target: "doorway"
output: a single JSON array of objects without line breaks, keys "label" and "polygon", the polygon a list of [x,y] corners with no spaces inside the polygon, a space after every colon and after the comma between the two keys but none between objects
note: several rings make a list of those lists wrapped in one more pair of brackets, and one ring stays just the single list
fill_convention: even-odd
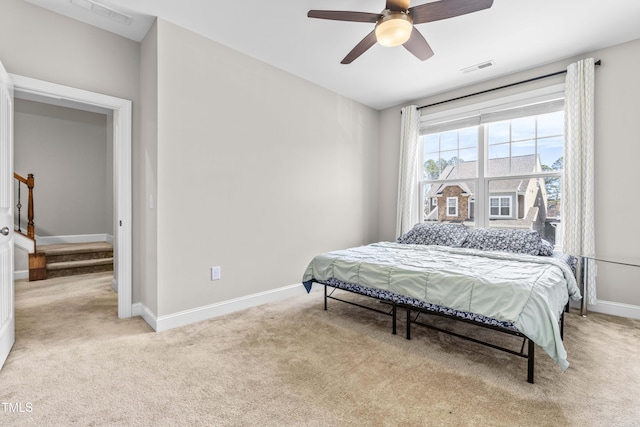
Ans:
[{"label": "doorway", "polygon": [[113,204],[114,208],[113,229],[114,261],[114,286],[118,294],[118,318],[127,318],[132,316],[132,271],[131,256],[132,252],[131,195],[131,101],[123,99],[16,75],[10,75],[16,97],[30,100],[82,110],[112,114],[113,156]]}]

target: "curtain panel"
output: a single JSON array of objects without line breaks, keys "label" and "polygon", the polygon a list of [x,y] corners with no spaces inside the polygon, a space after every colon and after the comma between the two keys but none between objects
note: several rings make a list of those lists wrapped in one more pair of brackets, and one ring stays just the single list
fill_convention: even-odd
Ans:
[{"label": "curtain panel", "polygon": [[[572,64],[567,68],[565,87],[565,142],[564,161],[565,175],[562,192],[563,228],[563,251],[574,256],[595,257],[595,241],[594,212],[595,208],[594,187],[594,88],[595,62],[593,58],[588,58]],[[585,288],[584,292],[588,297],[588,303],[592,305],[597,303],[596,282],[593,274],[584,277]],[[588,260],[587,272],[594,272],[595,260]]]},{"label": "curtain panel", "polygon": [[402,108],[401,142],[400,153],[398,194],[397,211],[396,236],[398,237],[410,230],[416,223],[420,221],[420,198],[418,194],[419,183],[418,146],[420,119],[419,111],[415,105]]}]

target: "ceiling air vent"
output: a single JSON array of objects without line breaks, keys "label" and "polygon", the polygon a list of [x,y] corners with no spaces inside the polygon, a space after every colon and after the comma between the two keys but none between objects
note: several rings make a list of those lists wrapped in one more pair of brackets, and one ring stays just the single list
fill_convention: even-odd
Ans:
[{"label": "ceiling air vent", "polygon": [[93,0],[69,0],[73,4],[89,10],[95,13],[106,17],[110,19],[125,25],[129,25],[133,19],[132,17],[109,7],[99,3]]},{"label": "ceiling air vent", "polygon": [[465,68],[460,70],[465,74],[468,73],[482,69],[490,67],[494,65],[492,60],[490,60]]}]

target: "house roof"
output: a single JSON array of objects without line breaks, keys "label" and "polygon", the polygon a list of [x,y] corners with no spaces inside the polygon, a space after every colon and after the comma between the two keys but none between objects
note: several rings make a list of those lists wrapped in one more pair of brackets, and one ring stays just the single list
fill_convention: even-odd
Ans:
[{"label": "house roof", "polygon": [[[498,177],[512,175],[520,175],[540,171],[541,169],[538,155],[525,155],[509,157],[490,159],[488,163],[490,175]],[[469,161],[451,165],[449,165],[443,170],[438,179],[453,179],[460,177],[469,179],[476,176],[477,166],[477,161]],[[490,182],[490,193],[497,193],[520,192],[525,191],[530,179],[498,179]],[[426,197],[434,197],[440,194],[448,186],[453,183],[433,184]],[[459,185],[466,193],[475,194],[475,181],[471,179],[467,181],[462,181],[453,185]]]}]

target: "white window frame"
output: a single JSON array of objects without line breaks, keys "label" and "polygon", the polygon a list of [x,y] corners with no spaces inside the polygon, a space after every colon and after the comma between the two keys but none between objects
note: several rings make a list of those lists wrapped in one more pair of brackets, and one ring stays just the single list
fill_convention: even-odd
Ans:
[{"label": "white window frame", "polygon": [[[446,202],[446,216],[449,217],[458,217],[459,213],[458,212],[458,197],[447,197]],[[455,214],[450,214],[449,212],[449,208],[452,207],[455,209]],[[454,201],[455,202],[453,206],[449,206],[450,201]]]},{"label": "white window frame", "polygon": [[[502,196],[489,196],[489,214],[490,218],[512,218],[513,207],[512,198],[511,196],[500,195]],[[498,214],[491,213],[491,209],[495,206],[492,206],[491,201],[498,199]],[[507,215],[502,215],[502,210],[503,206],[501,201],[506,200],[508,201],[508,206],[506,206],[509,210]]]},{"label": "white window frame", "polygon": [[[489,182],[493,180],[536,177],[537,178],[557,177],[564,179],[564,173],[555,171],[537,173],[524,176],[490,176],[485,167],[488,160],[488,143],[486,139],[485,130],[481,122],[482,116],[490,116],[491,119],[500,118],[504,111],[516,108],[527,110],[533,105],[564,98],[564,83],[561,83],[542,88],[455,108],[432,112],[426,111],[422,113],[420,135],[421,137],[427,134],[427,128],[435,125],[447,130],[447,125],[454,124],[459,130],[465,127],[478,126],[477,178],[457,178],[441,180],[432,180],[424,179],[421,173],[419,185],[420,195],[424,194],[425,186],[468,181],[475,181],[475,193],[474,220],[475,226],[489,228],[491,218],[489,200]],[[422,150],[420,150],[420,171],[424,163]],[[447,204],[446,216],[450,217]],[[511,205],[512,214],[514,208],[512,200]]]}]

